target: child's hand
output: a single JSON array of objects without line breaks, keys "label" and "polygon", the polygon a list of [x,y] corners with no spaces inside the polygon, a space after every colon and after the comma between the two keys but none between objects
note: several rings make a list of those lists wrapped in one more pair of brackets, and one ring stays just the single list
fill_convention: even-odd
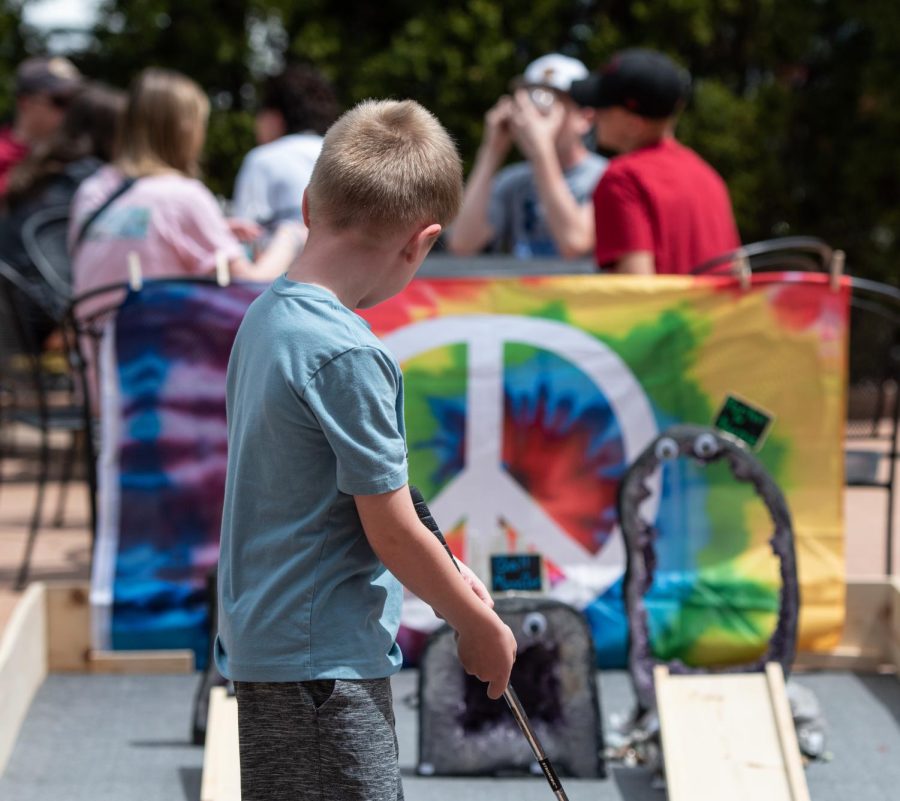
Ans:
[{"label": "child's hand", "polygon": [[494,602],[487,588],[474,572],[464,563],[457,559],[456,564],[465,582],[482,602],[492,609],[494,608]]},{"label": "child's hand", "polygon": [[507,687],[517,648],[515,637],[509,627],[504,624],[496,614],[485,609],[483,613],[472,619],[471,624],[460,628],[457,641],[458,655],[464,670],[469,674],[488,684],[487,694],[489,698],[496,700],[502,696]]}]

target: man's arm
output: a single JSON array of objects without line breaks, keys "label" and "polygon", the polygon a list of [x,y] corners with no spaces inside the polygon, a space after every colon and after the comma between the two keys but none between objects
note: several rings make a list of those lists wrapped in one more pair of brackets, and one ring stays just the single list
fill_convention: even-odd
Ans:
[{"label": "man's arm", "polygon": [[488,695],[493,699],[499,698],[505,691],[515,657],[516,643],[514,635],[478,594],[478,588],[470,585],[456,568],[439,541],[420,521],[413,506],[408,485],[397,490],[377,495],[358,495],[354,498],[366,536],[377,556],[406,587],[427,603],[459,633],[458,650],[460,660],[466,672],[489,684]]},{"label": "man's arm", "polygon": [[516,144],[531,163],[536,187],[544,209],[548,225],[559,253],[565,258],[575,258],[590,254],[596,241],[593,203],[578,204],[567,183],[556,150],[555,141],[567,111],[561,102],[554,102],[546,115],[538,110],[521,88],[516,94],[511,126]]},{"label": "man's arm", "polygon": [[503,97],[486,114],[483,140],[476,156],[476,160],[465,187],[462,204],[458,215],[447,231],[446,242],[447,248],[456,255],[469,256],[477,254],[492,241],[496,233],[489,219],[489,208],[493,179],[506,157],[512,144],[508,126],[508,118],[512,100],[508,97]]},{"label": "man's arm", "polygon": [[228,265],[233,279],[263,282],[269,282],[286,272],[301,251],[305,243],[308,231],[305,225],[298,221],[287,221],[280,224],[264,252],[260,254],[254,262],[242,256],[233,259]]},{"label": "man's arm", "polygon": [[555,151],[532,160],[536,186],[546,214],[547,222],[560,255],[564,258],[576,258],[587,255],[593,250],[595,242],[595,228],[593,202],[578,204],[566,182],[555,153]]},{"label": "man's arm", "polygon": [[571,259],[587,255],[594,248],[594,207],[592,203],[579,204],[568,185],[556,152],[556,138],[565,119],[566,109],[561,102],[553,103],[545,115],[532,103],[524,89],[519,89],[516,93],[510,124],[515,142],[531,164],[537,189],[556,248],[563,258]]},{"label": "man's arm", "polygon": [[654,254],[649,251],[634,251],[623,255],[617,261],[610,265],[612,270],[620,274],[643,275],[652,275],[656,274]]}]

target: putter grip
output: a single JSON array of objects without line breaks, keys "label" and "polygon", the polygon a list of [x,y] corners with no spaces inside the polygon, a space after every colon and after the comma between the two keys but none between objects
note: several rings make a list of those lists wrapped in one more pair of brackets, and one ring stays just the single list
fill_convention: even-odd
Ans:
[{"label": "putter grip", "polygon": [[442,545],[457,568],[456,561],[449,547],[439,526],[433,517],[421,492],[417,487],[410,485],[409,489],[415,510],[421,522],[432,532]]}]

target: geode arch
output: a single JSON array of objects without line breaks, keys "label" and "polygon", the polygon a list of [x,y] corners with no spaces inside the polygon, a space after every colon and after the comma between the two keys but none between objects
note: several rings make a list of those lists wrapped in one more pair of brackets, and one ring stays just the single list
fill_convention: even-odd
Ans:
[{"label": "geode arch", "polygon": [[656,527],[641,517],[640,506],[650,493],[648,481],[664,462],[677,458],[690,457],[705,465],[724,460],[736,481],[750,483],[764,503],[774,526],[770,542],[774,554],[779,558],[781,585],[778,621],[765,652],[754,662],[718,668],[714,672],[729,673],[761,671],[767,662],[778,661],[787,675],[794,657],[799,609],[799,592],[791,517],[783,494],[760,461],[735,440],[708,426],[678,425],[669,428],[654,439],[628,469],[621,483],[618,496],[619,518],[626,549],[625,599],[629,628],[628,664],[641,710],[655,709],[653,666],[664,663],[673,674],[695,674],[712,672],[707,668],[689,666],[678,660],[662,662],[654,657],[651,650],[645,597],[652,585],[656,568]]}]

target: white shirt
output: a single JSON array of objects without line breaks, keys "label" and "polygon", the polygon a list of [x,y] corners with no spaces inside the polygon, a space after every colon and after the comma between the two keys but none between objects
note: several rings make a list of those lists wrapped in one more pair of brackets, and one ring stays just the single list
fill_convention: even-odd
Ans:
[{"label": "white shirt", "polygon": [[287,135],[267,144],[256,147],[247,154],[236,179],[232,212],[232,216],[257,222],[271,230],[282,220],[301,220],[301,200],[322,146],[322,137],[312,133]]}]

